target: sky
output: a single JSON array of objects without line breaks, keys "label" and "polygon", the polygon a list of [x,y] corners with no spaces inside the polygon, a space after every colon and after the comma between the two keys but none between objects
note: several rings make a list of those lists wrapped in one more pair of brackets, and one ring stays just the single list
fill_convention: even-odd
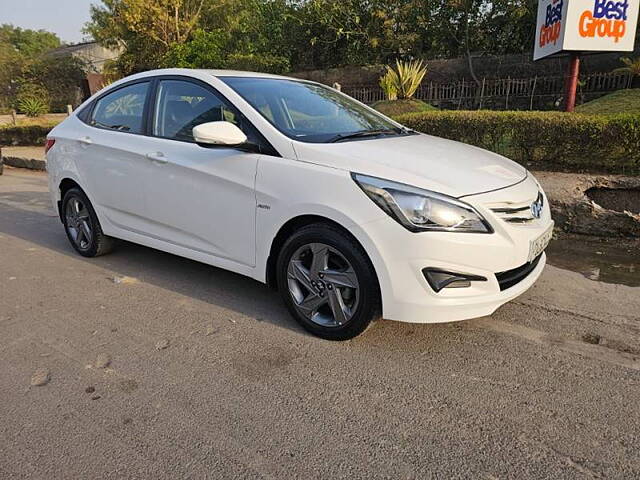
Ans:
[{"label": "sky", "polygon": [[98,0],[0,0],[0,24],[9,23],[18,27],[38,30],[43,29],[57,34],[64,43],[76,43],[82,41],[85,36],[81,31],[84,25],[89,19],[89,8],[91,3],[102,3]]}]

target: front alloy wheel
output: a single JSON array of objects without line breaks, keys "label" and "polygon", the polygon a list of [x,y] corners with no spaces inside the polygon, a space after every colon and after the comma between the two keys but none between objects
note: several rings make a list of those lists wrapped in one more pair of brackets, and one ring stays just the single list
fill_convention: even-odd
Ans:
[{"label": "front alloy wheel", "polygon": [[343,325],[350,321],[358,306],[359,298],[359,288],[357,276],[352,266],[344,256],[334,248],[322,243],[309,243],[298,248],[289,261],[287,275],[289,292],[298,311],[312,322],[327,327],[334,327]]},{"label": "front alloy wheel", "polygon": [[302,228],[296,232],[286,241],[278,258],[278,286],[286,305],[294,317],[304,328],[323,338],[333,340],[346,340],[354,337],[364,331],[373,320],[379,317],[380,307],[380,298],[377,278],[370,261],[361,246],[350,236],[332,225],[324,224],[314,224]]}]

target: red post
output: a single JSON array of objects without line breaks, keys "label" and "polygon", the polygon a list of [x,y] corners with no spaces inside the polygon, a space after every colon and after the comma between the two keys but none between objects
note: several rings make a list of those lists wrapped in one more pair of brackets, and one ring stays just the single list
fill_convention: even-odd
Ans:
[{"label": "red post", "polygon": [[579,74],[579,66],[580,62],[579,53],[573,51],[570,55],[565,84],[565,112],[573,112],[575,108],[576,96]]}]

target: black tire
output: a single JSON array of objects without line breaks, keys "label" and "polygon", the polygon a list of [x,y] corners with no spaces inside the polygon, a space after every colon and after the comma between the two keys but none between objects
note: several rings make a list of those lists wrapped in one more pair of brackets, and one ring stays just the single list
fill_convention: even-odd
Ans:
[{"label": "black tire", "polygon": [[[80,255],[87,257],[97,257],[108,253],[112,251],[114,247],[115,239],[104,234],[94,209],[85,193],[80,188],[71,188],[64,195],[61,205],[61,217],[68,238],[71,244]],[[68,217],[67,212],[71,202],[78,202],[86,209],[86,213],[83,217],[90,228],[90,237],[86,242],[78,241],[74,236],[74,227],[69,223],[72,219]],[[83,234],[83,239],[88,236]]]},{"label": "black tire", "polygon": [[[379,285],[375,271],[366,253],[356,240],[333,225],[319,223],[303,227],[291,235],[284,244],[279,254],[276,267],[278,289],[290,313],[303,328],[315,335],[324,339],[340,341],[352,339],[366,330],[373,321],[379,319],[381,315],[381,303]],[[299,311],[293,294],[290,290],[288,275],[289,263],[295,253],[309,244],[321,244],[329,246],[343,256],[350,264],[357,277],[358,289],[358,301],[353,310],[350,319],[343,324],[334,326],[326,326],[316,323],[308,318]]]}]

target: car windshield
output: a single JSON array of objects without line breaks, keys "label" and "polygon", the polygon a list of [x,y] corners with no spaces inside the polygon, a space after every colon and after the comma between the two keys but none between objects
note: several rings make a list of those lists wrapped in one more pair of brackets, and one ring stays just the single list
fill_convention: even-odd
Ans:
[{"label": "car windshield", "polygon": [[375,138],[388,135],[406,135],[407,131],[365,107],[349,97],[321,85],[308,82],[274,78],[228,77],[219,78],[240,95],[280,131],[289,137],[300,141],[314,143],[326,143],[356,139]]}]

